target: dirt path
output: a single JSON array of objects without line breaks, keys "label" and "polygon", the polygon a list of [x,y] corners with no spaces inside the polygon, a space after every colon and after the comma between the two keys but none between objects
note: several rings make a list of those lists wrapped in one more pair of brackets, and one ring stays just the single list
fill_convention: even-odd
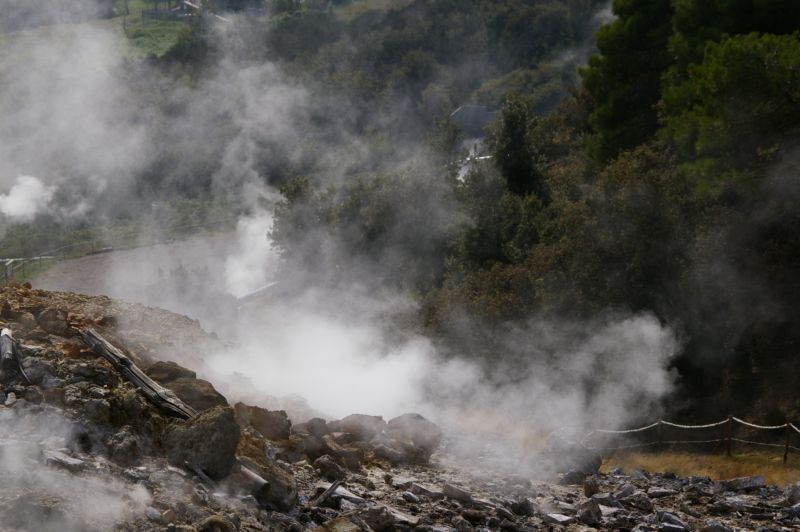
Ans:
[{"label": "dirt path", "polygon": [[175,311],[174,305],[165,304],[164,294],[158,292],[157,287],[165,283],[165,279],[194,275],[208,279],[216,286],[208,288],[224,289],[223,272],[226,256],[236,247],[232,232],[223,234],[199,235],[183,241],[131,249],[121,250],[62,261],[32,279],[34,287],[48,290],[67,291],[93,295],[106,295],[113,298],[155,306],[163,306]]}]

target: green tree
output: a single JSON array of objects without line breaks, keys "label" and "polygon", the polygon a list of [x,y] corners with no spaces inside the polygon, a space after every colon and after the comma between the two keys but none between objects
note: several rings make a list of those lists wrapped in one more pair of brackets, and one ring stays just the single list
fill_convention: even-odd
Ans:
[{"label": "green tree", "polygon": [[534,193],[541,197],[545,195],[544,184],[535,162],[536,152],[530,141],[529,130],[533,118],[524,99],[517,95],[511,94],[507,98],[497,117],[489,129],[487,140],[490,151],[493,155],[510,191],[516,194]]},{"label": "green tree", "polygon": [[800,125],[800,38],[796,35],[761,35],[753,33],[724,39],[721,43],[708,44],[702,63],[690,68],[688,81],[693,89],[688,107],[680,113],[667,117],[663,134],[674,143],[702,189],[717,193],[736,186],[736,181],[757,175],[780,149],[788,134]]},{"label": "green tree", "polygon": [[594,99],[596,107],[590,116],[590,121],[595,133],[590,140],[590,148],[594,156],[601,160],[610,159],[622,151],[640,144],[653,135],[657,128],[657,116],[656,105],[661,96],[660,82],[663,71],[670,65],[671,58],[667,50],[667,45],[671,32],[672,7],[669,0],[614,0],[613,9],[618,19],[598,30],[597,45],[601,55],[591,57],[588,67],[581,71],[584,85]]}]

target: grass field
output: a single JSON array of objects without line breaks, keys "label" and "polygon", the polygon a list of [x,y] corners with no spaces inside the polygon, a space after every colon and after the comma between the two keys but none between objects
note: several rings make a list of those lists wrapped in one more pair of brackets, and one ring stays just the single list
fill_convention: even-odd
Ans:
[{"label": "grass field", "polygon": [[783,486],[800,481],[800,454],[790,453],[787,466],[782,465],[782,452],[777,449],[773,451],[747,451],[733,454],[729,457],[722,455],[680,452],[644,453],[627,453],[609,457],[604,460],[602,471],[606,472],[617,467],[627,472],[637,469],[652,472],[670,472],[680,476],[707,476],[715,480],[757,475],[763,476],[768,484]]},{"label": "grass field", "polygon": [[338,19],[345,21],[351,20],[363,14],[373,10],[380,10],[384,11],[388,10],[401,8],[411,3],[412,0],[355,0],[340,6],[335,9],[335,14]]}]

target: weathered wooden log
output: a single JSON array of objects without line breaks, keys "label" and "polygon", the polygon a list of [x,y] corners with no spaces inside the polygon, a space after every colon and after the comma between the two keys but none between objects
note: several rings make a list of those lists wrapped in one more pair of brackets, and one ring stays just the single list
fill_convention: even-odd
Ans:
[{"label": "weathered wooden log", "polygon": [[119,349],[112,344],[93,329],[88,328],[80,332],[84,342],[96,353],[109,361],[117,372],[121,374],[124,378],[134,384],[149,401],[172,416],[184,419],[188,419],[196,415],[197,411],[184,403],[170,390],[158,384],[149,377],[140,369]]}]

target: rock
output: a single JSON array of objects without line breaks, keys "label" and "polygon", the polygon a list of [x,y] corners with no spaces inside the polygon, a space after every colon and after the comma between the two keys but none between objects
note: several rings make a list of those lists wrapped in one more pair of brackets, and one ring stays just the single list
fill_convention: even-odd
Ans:
[{"label": "rock", "polygon": [[133,429],[129,426],[125,426],[110,437],[106,442],[109,452],[110,458],[119,465],[127,467],[137,463],[141,454],[142,446],[138,437],[133,433]]},{"label": "rock", "polygon": [[788,504],[793,505],[800,503],[800,482],[788,485],[785,492]]},{"label": "rock", "polygon": [[456,531],[461,532],[472,532],[473,528],[470,522],[463,517],[459,515],[452,518],[451,523]]},{"label": "rock", "polygon": [[631,495],[637,491],[636,487],[632,484],[626,483],[621,486],[614,492],[614,496],[619,499],[631,496]]},{"label": "rock", "polygon": [[374,506],[360,511],[356,514],[358,518],[362,520],[367,525],[376,532],[380,532],[391,529],[395,525],[396,521],[394,516],[385,506]]},{"label": "rock", "polygon": [[592,496],[591,499],[599,504],[604,506],[614,508],[618,508],[622,506],[620,504],[614,496],[608,493],[599,493]]},{"label": "rock", "polygon": [[249,457],[240,456],[239,460],[268,482],[269,486],[268,490],[260,495],[261,502],[282,511],[288,511],[292,509],[297,502],[298,496],[297,486],[292,475],[266,457],[262,457],[258,460],[254,460]]},{"label": "rock", "polygon": [[154,380],[165,386],[174,381],[180,378],[196,379],[196,373],[173,362],[169,361],[158,361],[148,367],[145,373]]},{"label": "rock", "polygon": [[407,502],[414,504],[418,504],[420,502],[420,498],[416,495],[409,491],[406,491],[401,494],[402,498]]},{"label": "rock", "polygon": [[187,461],[190,465],[199,467],[212,478],[221,479],[229,473],[235,461],[235,453],[242,434],[235,420],[232,408],[217,406],[200,414],[185,422],[175,422],[168,430],[165,438],[168,458],[172,464],[182,467]]},{"label": "rock", "polygon": [[155,508],[151,506],[147,506],[145,513],[147,519],[153,522],[160,523],[161,521],[161,513]]},{"label": "rock", "polygon": [[685,522],[673,513],[662,511],[657,513],[657,518],[659,523],[672,525],[686,531],[690,530],[689,524]]},{"label": "rock", "polygon": [[45,462],[45,463],[65,469],[72,472],[80,471],[84,466],[84,461],[70,456],[58,450],[47,449],[41,452]]},{"label": "rock", "polygon": [[406,455],[402,450],[398,450],[383,443],[379,443],[373,447],[373,452],[376,457],[385,459],[396,465],[401,464],[407,460]]},{"label": "rock", "polygon": [[527,498],[522,499],[514,502],[510,505],[511,511],[517,515],[524,516],[534,516],[536,513],[536,507],[531,500]]},{"label": "rock", "polygon": [[468,503],[472,502],[472,496],[470,492],[448,483],[445,483],[442,490],[445,496],[463,503]]},{"label": "rock", "polygon": [[72,330],[68,323],[68,314],[64,309],[49,308],[44,310],[36,316],[36,323],[45,331],[51,334],[66,337],[72,335]]},{"label": "rock", "polygon": [[471,523],[476,524],[483,524],[486,520],[486,514],[480,510],[468,509],[461,512],[461,516]]},{"label": "rock", "polygon": [[761,488],[765,486],[765,479],[761,476],[752,476],[748,477],[742,477],[726,480],[719,481],[719,485],[724,489],[732,491],[743,491]]},{"label": "rock", "polygon": [[428,459],[438,446],[442,438],[442,434],[441,430],[437,425],[418,414],[411,413],[407,413],[390,420],[387,425],[382,434],[387,438],[404,442],[410,442],[419,452],[419,457],[424,461]]},{"label": "rock", "polygon": [[603,516],[599,505],[596,501],[590,500],[581,504],[578,514],[578,519],[583,523],[589,526],[595,527],[600,525]]},{"label": "rock", "polygon": [[313,464],[315,469],[317,469],[323,477],[330,481],[341,480],[345,479],[347,475],[343,468],[336,463],[329,455],[323,455],[315,460]]},{"label": "rock", "polygon": [[13,392],[9,392],[6,396],[4,403],[4,406],[9,407],[13,406],[17,401],[17,398],[15,393]]},{"label": "rock", "polygon": [[327,423],[324,419],[318,418],[313,418],[304,423],[298,424],[293,427],[293,433],[306,433],[320,439],[328,432]]},{"label": "rock", "polygon": [[251,426],[267,439],[277,441],[289,439],[291,431],[291,423],[286,412],[282,410],[272,411],[255,406],[249,406],[242,403],[237,403],[234,407],[238,418]]},{"label": "rock", "polygon": [[174,510],[170,508],[161,513],[161,522],[166,524],[173,523],[177,520],[177,516]]},{"label": "rock", "polygon": [[227,399],[217,391],[211,383],[202,379],[186,378],[179,378],[170,382],[167,387],[174,392],[176,396],[191,407],[199,411],[206,410],[218,406],[228,406]]},{"label": "rock", "polygon": [[589,476],[584,480],[583,485],[583,490],[584,494],[587,498],[591,498],[594,495],[600,491],[600,486],[598,481],[595,476]]},{"label": "rock", "polygon": [[563,526],[569,525],[575,522],[575,518],[561,514],[555,513],[548,514],[544,514],[542,518],[545,523]]},{"label": "rock", "polygon": [[652,487],[647,490],[647,495],[651,498],[660,498],[673,496],[679,493],[675,490],[666,488],[658,487]]},{"label": "rock", "polygon": [[445,493],[441,490],[439,490],[434,487],[419,483],[413,483],[410,487],[410,491],[414,494],[430,499],[437,500],[445,497]]},{"label": "rock", "polygon": [[357,441],[369,441],[384,430],[387,424],[381,416],[373,416],[361,414],[352,414],[340,420],[327,423],[328,432],[343,432],[353,434]]},{"label": "rock", "polygon": [[346,445],[342,445],[336,442],[335,435],[330,433],[323,436],[322,440],[327,452],[340,460],[348,468],[354,471],[358,471],[361,465],[362,453],[361,449]]},{"label": "rock", "polygon": [[710,519],[705,522],[705,524],[700,530],[700,532],[735,532],[732,528],[725,526],[713,519]]},{"label": "rock", "polygon": [[320,527],[312,529],[315,532],[362,532],[361,528],[347,517],[338,517],[326,522]]},{"label": "rock", "polygon": [[84,412],[87,418],[97,423],[107,423],[110,421],[111,411],[111,407],[109,401],[102,399],[87,399],[84,404]]},{"label": "rock", "polygon": [[237,528],[233,522],[225,516],[219,515],[212,515],[199,522],[196,526],[198,532],[237,532]]},{"label": "rock", "polygon": [[642,491],[637,491],[621,500],[622,505],[633,508],[646,512],[652,512],[653,508],[653,504],[650,498]]}]

